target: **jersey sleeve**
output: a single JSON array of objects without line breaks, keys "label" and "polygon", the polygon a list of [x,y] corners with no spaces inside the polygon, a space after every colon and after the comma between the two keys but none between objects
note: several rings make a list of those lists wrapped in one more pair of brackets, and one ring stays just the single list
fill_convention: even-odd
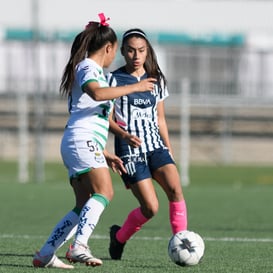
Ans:
[{"label": "jersey sleeve", "polygon": [[111,87],[115,87],[117,86],[117,82],[113,74],[113,73],[110,72],[106,74],[106,79],[108,83],[109,86]]},{"label": "jersey sleeve", "polygon": [[159,101],[165,100],[169,95],[168,89],[166,85],[164,83],[162,79],[159,85]]},{"label": "jersey sleeve", "polygon": [[99,73],[97,69],[93,66],[83,61],[77,66],[76,71],[76,80],[79,86],[81,86],[82,89],[87,83],[95,81],[95,82],[99,82]]}]

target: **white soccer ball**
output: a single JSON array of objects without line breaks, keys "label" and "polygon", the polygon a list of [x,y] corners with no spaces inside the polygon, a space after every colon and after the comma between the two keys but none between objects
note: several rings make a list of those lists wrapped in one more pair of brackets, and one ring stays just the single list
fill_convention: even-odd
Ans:
[{"label": "white soccer ball", "polygon": [[183,231],[179,232],[172,236],[169,242],[168,248],[168,252],[169,256],[174,263],[180,266],[189,266],[198,264],[202,258],[204,254],[205,246],[204,242],[201,236],[195,232],[186,230],[187,231]]}]

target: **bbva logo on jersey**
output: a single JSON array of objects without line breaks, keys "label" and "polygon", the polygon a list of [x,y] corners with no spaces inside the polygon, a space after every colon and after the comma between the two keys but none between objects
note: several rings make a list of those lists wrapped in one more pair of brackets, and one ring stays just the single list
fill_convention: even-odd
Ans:
[{"label": "bbva logo on jersey", "polygon": [[134,99],[133,103],[135,104],[133,105],[148,105],[152,104],[150,99],[144,99],[140,98],[138,99]]}]

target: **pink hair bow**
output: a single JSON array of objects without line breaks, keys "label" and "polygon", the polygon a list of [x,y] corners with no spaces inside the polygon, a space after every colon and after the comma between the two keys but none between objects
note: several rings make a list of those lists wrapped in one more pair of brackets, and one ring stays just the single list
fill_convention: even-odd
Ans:
[{"label": "pink hair bow", "polygon": [[[100,20],[99,24],[103,26],[108,26],[110,25],[106,22],[111,19],[108,17],[107,19],[104,14],[105,13],[99,13],[98,15],[100,19]],[[95,21],[90,21],[85,27],[86,29],[90,27],[94,22]]]},{"label": "pink hair bow", "polygon": [[104,26],[108,26],[110,25],[106,22],[111,19],[108,17],[107,19],[104,14],[105,13],[99,13],[98,15],[100,19],[100,24]]}]

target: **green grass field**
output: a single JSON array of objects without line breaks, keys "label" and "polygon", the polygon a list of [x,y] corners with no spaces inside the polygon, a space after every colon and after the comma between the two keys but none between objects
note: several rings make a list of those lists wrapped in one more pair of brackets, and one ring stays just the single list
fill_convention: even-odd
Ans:
[{"label": "green grass field", "polygon": [[[115,195],[114,199],[103,215],[89,243],[93,253],[104,260],[103,266],[96,268],[91,268],[77,263],[73,272],[122,273],[163,273],[188,272],[217,273],[250,273],[273,272],[273,167],[207,166],[192,166],[190,172],[192,184],[183,190],[187,201],[189,229],[198,232],[204,239],[206,247],[203,261],[197,266],[182,268],[172,263],[169,258],[167,252],[168,241],[171,235],[168,219],[168,204],[165,196],[159,188],[157,190],[161,205],[158,215],[148,223],[144,227],[126,246],[122,261],[114,261],[109,258],[108,251],[109,240],[108,236],[109,228],[112,224],[121,224],[130,209],[136,206],[136,202],[129,191],[125,190],[118,176],[113,176]],[[34,269],[31,264],[34,251],[42,245],[55,224],[74,204],[74,197],[66,179],[66,172],[62,164],[46,164],[46,182],[39,184],[32,182],[25,184],[16,183],[17,175],[16,164],[8,162],[0,162],[1,179],[0,184],[1,215],[0,228],[0,272],[6,273],[53,272],[62,272],[66,270],[54,269]],[[58,256],[63,259],[67,248],[66,246],[58,251]]]}]

